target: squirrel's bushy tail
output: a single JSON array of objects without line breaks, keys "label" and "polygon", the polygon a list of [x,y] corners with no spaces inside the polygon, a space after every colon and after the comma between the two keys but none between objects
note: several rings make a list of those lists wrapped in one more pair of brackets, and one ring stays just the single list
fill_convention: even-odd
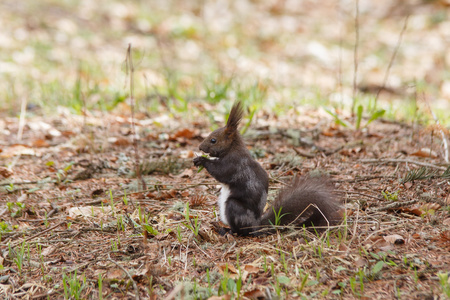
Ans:
[{"label": "squirrel's bushy tail", "polygon": [[322,228],[335,225],[342,220],[341,205],[333,193],[333,188],[328,180],[322,177],[296,177],[290,186],[280,191],[272,207],[268,208],[261,218],[260,223],[261,227],[267,228],[267,226],[274,225],[302,227],[304,226],[308,227],[313,226],[317,228]]}]

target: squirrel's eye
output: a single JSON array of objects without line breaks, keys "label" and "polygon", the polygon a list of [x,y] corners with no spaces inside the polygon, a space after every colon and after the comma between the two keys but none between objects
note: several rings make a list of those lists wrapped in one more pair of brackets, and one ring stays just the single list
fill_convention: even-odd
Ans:
[{"label": "squirrel's eye", "polygon": [[213,144],[214,144],[218,141],[214,138],[211,138],[210,142]]}]

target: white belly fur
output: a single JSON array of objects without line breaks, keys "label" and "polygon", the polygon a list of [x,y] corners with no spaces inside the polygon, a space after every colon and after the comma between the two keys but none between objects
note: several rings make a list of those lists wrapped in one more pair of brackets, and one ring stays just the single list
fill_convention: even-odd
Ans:
[{"label": "white belly fur", "polygon": [[229,224],[226,213],[226,202],[230,194],[230,190],[228,186],[224,184],[222,184],[222,188],[218,199],[218,203],[219,209],[220,219],[224,224],[229,225]]}]

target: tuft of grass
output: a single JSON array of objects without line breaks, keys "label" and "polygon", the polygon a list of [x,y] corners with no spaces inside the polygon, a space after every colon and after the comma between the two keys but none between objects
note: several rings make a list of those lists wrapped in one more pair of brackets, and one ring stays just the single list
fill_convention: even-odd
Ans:
[{"label": "tuft of grass", "polygon": [[83,292],[87,287],[86,281],[86,277],[83,275],[81,280],[79,280],[77,276],[77,272],[75,271],[72,276],[63,273],[63,281],[64,297],[67,299],[77,299],[75,300],[83,299]]}]

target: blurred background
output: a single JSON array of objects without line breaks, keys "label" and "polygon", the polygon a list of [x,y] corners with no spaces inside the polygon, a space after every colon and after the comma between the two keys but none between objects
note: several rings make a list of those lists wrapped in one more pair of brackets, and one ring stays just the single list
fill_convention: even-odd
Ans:
[{"label": "blurred background", "polygon": [[371,1],[367,0],[315,1],[285,0],[241,1],[221,0],[187,1],[181,0],[87,1],[57,0],[25,1],[3,0],[0,5],[0,115],[17,116],[24,102],[30,113],[53,114],[59,106],[77,114],[87,111],[122,112],[127,109],[128,86],[125,58],[128,45],[132,45],[135,69],[135,93],[138,110],[146,114],[163,109],[184,111],[195,101],[206,101],[213,104],[241,99],[276,112],[286,108],[303,106],[326,107],[343,116],[350,114],[355,105],[363,105],[366,111],[382,108],[386,110],[385,116],[399,120],[418,120],[432,123],[431,109],[441,122],[450,122],[450,25],[448,0]]}]

